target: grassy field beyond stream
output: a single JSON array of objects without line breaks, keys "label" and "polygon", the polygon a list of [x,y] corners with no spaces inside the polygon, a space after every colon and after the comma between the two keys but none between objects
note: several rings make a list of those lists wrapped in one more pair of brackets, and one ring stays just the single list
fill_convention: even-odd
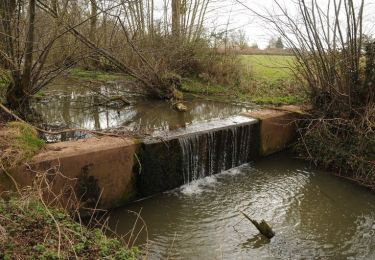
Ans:
[{"label": "grassy field beyond stream", "polygon": [[231,85],[227,85],[217,84],[199,79],[186,79],[183,85],[183,91],[195,94],[199,96],[209,97],[218,100],[232,101],[251,102],[262,104],[282,105],[287,104],[297,104],[304,103],[307,98],[307,92],[295,78],[291,69],[294,61],[294,56],[276,55],[242,55],[237,58],[240,63],[242,71],[239,81]]}]

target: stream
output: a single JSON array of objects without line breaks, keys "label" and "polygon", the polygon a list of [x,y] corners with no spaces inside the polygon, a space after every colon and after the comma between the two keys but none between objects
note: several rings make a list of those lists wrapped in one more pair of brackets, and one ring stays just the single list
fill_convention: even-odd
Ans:
[{"label": "stream", "polygon": [[[206,149],[196,136],[179,138],[184,164],[184,174],[187,184],[179,188],[130,204],[125,207],[110,212],[110,227],[125,238],[129,245],[141,247],[149,259],[302,259],[375,259],[375,194],[350,182],[323,171],[317,170],[285,153],[276,155],[251,164],[247,164],[214,175],[211,168],[226,169],[215,166],[223,163],[218,158],[224,157],[228,152],[223,147],[232,151],[231,164],[235,166],[247,161],[248,147],[244,141],[246,136],[250,138],[252,133],[228,128],[227,140],[219,134],[206,133],[202,139],[210,151],[207,155],[201,151]],[[176,112],[166,101],[152,101],[129,95],[130,105],[116,108],[99,105],[102,101],[89,89],[68,84],[52,87],[46,95],[33,104],[50,128],[123,129],[134,133],[148,135],[173,131],[201,130],[201,123],[211,126],[222,119],[227,119],[253,108],[244,106],[196,99],[186,99],[189,111],[185,113]],[[252,224],[241,215],[240,210],[259,221],[265,219],[274,229],[276,236],[270,241],[261,236]],[[102,96],[119,96],[125,87],[119,82],[111,86],[103,85],[96,89]],[[74,132],[46,138],[48,142],[54,142],[88,137],[86,133]],[[209,162],[207,170],[202,166],[205,161]]]},{"label": "stream", "polygon": [[[72,84],[68,81],[63,84],[52,85],[48,88],[45,95],[32,103],[32,107],[41,114],[42,119],[45,123],[45,128],[56,130],[71,128],[82,128],[90,130],[104,130],[124,132],[133,135],[147,136],[152,134],[156,131],[160,132],[173,130],[186,127],[195,123],[210,121],[214,119],[222,119],[239,114],[255,107],[254,105],[235,104],[199,99],[194,98],[187,96],[183,103],[188,107],[188,111],[184,113],[176,111],[173,107],[171,103],[164,100],[153,100],[134,94],[134,90],[129,87],[126,83],[120,82],[107,83],[97,86],[93,89],[83,86]],[[44,137],[49,142],[54,142],[80,139],[90,137],[85,133],[77,131],[58,135]],[[118,96],[124,97],[131,103],[124,106],[120,106],[116,103],[110,104],[103,104],[105,97],[109,98]]]},{"label": "stream", "polygon": [[[322,171],[317,170],[287,154],[278,154],[255,163],[246,165],[192,182],[182,187],[129,205],[123,208],[111,212],[110,225],[119,234],[124,235],[129,244],[144,248],[150,259],[225,259],[311,259],[375,259],[375,194],[350,182]],[[261,236],[252,224],[239,213],[240,209],[256,220],[266,219],[273,227],[277,235],[270,241]],[[145,227],[135,213],[140,214],[146,225]]]}]

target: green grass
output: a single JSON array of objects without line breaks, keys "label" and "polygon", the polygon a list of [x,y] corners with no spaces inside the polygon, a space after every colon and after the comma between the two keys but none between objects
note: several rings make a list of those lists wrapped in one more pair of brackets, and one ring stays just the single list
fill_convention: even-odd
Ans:
[{"label": "green grass", "polygon": [[125,79],[127,78],[125,75],[117,73],[112,73],[100,71],[94,71],[86,70],[79,68],[73,68],[71,71],[71,75],[72,77],[81,79],[88,80],[105,81],[103,82],[109,81],[113,81]]},{"label": "green grass", "polygon": [[283,105],[298,104],[302,103],[306,100],[307,96],[306,92],[294,79],[292,72],[289,68],[293,62],[294,57],[290,56],[272,55],[242,55],[239,57],[243,65],[251,70],[250,76],[244,74],[241,80],[241,83],[233,86],[226,86],[218,84],[209,84],[198,79],[184,80],[182,88],[184,92],[192,93],[197,95],[204,96],[223,101],[232,101],[251,102],[261,104]]},{"label": "green grass", "polygon": [[203,82],[198,79],[187,79],[189,80],[184,80],[182,84],[182,91],[195,94],[214,95],[219,95],[219,96],[225,93],[228,93],[228,88],[229,87],[218,84],[208,84]]},{"label": "green grass", "polygon": [[44,147],[45,141],[39,138],[37,132],[31,125],[21,122],[10,122],[6,124],[5,131],[7,135],[3,135],[0,144],[0,160],[6,168],[11,168],[16,166],[23,162],[30,160],[38,151]]},{"label": "green grass", "polygon": [[22,122],[8,122],[7,127],[12,131],[13,129],[14,134],[14,138],[12,144],[13,147],[18,150],[19,149],[23,151],[27,157],[34,155],[34,154],[42,148],[45,144],[44,140],[39,139],[37,131],[30,125]]},{"label": "green grass", "polygon": [[33,96],[37,98],[42,98],[46,96],[46,93],[43,91],[39,91]]},{"label": "green grass", "polygon": [[286,80],[290,80],[293,76],[292,72],[290,68],[293,64],[294,60],[294,56],[269,55],[241,55],[240,58],[244,65],[249,67],[253,73],[255,80],[265,80],[274,82],[275,81]]},{"label": "green grass", "polygon": [[99,229],[92,229],[81,225],[63,211],[56,208],[50,207],[46,208],[39,199],[31,194],[25,194],[22,198],[12,197],[8,202],[0,198],[0,225],[5,233],[0,231],[0,259],[89,259],[136,259],[139,253],[137,248],[127,249],[120,240],[108,237]]},{"label": "green grass", "polygon": [[251,101],[260,104],[264,104],[283,105],[289,105],[301,103],[304,101],[304,98],[296,96],[290,95],[284,95],[286,96],[281,96],[263,97],[259,97],[251,98]]}]

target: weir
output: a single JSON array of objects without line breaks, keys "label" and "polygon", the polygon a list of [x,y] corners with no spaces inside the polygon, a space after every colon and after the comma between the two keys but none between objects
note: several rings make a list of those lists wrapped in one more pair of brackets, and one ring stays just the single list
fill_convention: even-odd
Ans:
[{"label": "weir", "polygon": [[[163,129],[159,132],[155,132],[146,139],[109,137],[95,137],[82,140],[48,144],[44,150],[33,158],[29,163],[15,168],[11,172],[13,177],[20,187],[30,186],[34,181],[37,172],[61,173],[51,178],[51,187],[56,194],[62,193],[61,199],[69,199],[71,195],[65,191],[67,187],[71,187],[78,195],[80,191],[86,191],[81,202],[95,202],[100,197],[99,204],[92,205],[102,209],[108,209],[121,206],[131,201],[165,191],[173,189],[197,179],[212,175],[285,149],[295,139],[297,131],[294,121],[301,116],[298,112],[264,109],[259,111],[247,112],[240,116],[232,116],[225,119],[213,120],[199,123],[193,122],[187,126],[167,131]],[[0,191],[6,191],[13,185],[0,179]]]},{"label": "weir", "polygon": [[258,120],[242,116],[236,116],[225,119],[196,124],[171,132],[164,136],[157,134],[145,141],[142,145],[140,153],[141,169],[139,169],[138,187],[143,197],[177,187],[195,180],[211,175],[216,174],[228,169],[236,167],[255,159],[259,148],[258,139]]},{"label": "weir", "polygon": [[241,126],[232,126],[220,131],[212,131],[206,132],[200,135],[189,135],[178,138],[179,144],[181,148],[182,164],[182,171],[184,179],[184,184],[232,168],[236,167],[250,161],[250,149],[256,147],[256,144],[252,143],[251,142],[252,127],[248,125],[243,125]]}]

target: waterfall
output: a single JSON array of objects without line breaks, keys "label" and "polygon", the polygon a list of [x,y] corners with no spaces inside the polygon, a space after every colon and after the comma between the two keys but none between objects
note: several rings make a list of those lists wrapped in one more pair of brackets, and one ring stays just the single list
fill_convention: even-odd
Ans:
[{"label": "waterfall", "polygon": [[236,167],[249,162],[257,157],[259,149],[258,141],[259,125],[258,120],[242,116],[235,116],[224,119],[219,119],[206,122],[194,123],[183,128],[176,129],[168,132],[162,131],[144,139],[143,140],[138,153],[139,163],[135,166],[134,170],[137,174],[137,187],[142,196],[148,196],[160,192],[172,189],[204,177],[219,173],[225,170]]},{"label": "waterfall", "polygon": [[251,140],[252,128],[250,125],[233,125],[224,129],[208,131],[203,133],[191,134],[179,137],[178,139],[181,150],[183,179],[185,184],[198,179],[215,174],[225,170],[239,166],[250,161],[250,149],[252,144]]}]

